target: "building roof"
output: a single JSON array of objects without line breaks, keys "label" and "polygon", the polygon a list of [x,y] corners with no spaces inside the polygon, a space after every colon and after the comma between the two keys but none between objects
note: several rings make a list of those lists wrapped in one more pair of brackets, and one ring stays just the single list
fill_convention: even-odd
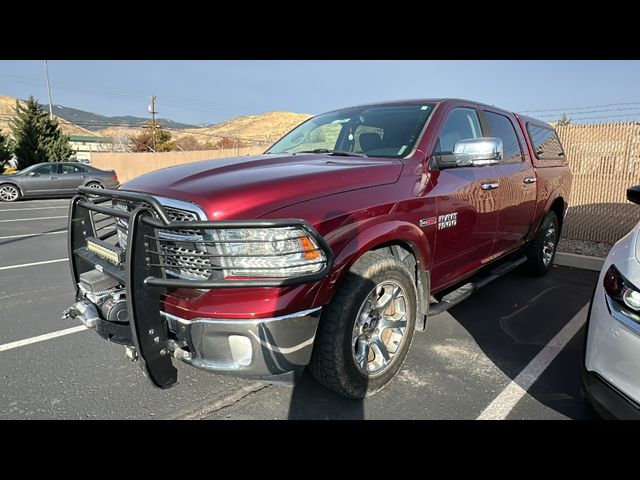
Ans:
[{"label": "building roof", "polygon": [[95,143],[111,143],[112,139],[109,137],[92,136],[70,135],[70,141],[80,142]]}]

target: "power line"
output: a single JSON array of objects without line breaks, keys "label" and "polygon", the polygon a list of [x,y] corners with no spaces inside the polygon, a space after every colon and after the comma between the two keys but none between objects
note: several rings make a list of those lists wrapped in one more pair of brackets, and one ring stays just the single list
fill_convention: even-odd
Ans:
[{"label": "power line", "polygon": [[[612,112],[619,111],[623,112],[636,111],[640,110],[640,106],[635,108],[631,108],[609,109],[591,110],[575,113],[571,113],[571,117],[576,116],[594,113]],[[558,114],[547,114],[545,115],[540,115],[540,118],[558,117]],[[562,113],[567,113],[566,111]]]},{"label": "power line", "polygon": [[640,102],[624,102],[622,103],[616,103],[600,105],[596,105],[580,107],[550,108],[552,109],[527,110],[520,112],[523,113],[527,113],[550,112],[569,112],[579,110],[584,110],[594,108],[603,108],[615,106],[632,105],[640,105]]}]

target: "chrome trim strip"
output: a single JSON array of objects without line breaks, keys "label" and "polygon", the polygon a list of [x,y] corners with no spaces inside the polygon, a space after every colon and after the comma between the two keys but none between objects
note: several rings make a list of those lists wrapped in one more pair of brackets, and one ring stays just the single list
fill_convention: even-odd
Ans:
[{"label": "chrome trim strip", "polygon": [[200,317],[190,320],[185,319],[169,313],[160,310],[159,314],[168,320],[172,320],[185,325],[189,325],[196,322],[216,324],[224,324],[228,323],[239,324],[252,324],[291,319],[295,318],[304,317],[316,312],[322,309],[322,306],[310,309],[301,311],[294,313],[276,317],[259,318],[251,319],[228,319],[214,318]]},{"label": "chrome trim strip", "polygon": [[623,324],[633,332],[636,334],[640,335],[640,324],[636,322],[623,313],[612,301],[611,297],[605,293],[605,297],[608,309],[611,316]]},{"label": "chrome trim strip", "polygon": [[305,347],[313,344],[315,339],[315,335],[303,342],[297,345],[290,347],[279,347],[270,343],[266,342],[258,337],[253,331],[247,332],[259,343],[267,349],[276,353],[289,354],[299,350]]},{"label": "chrome trim strip", "polygon": [[159,201],[163,206],[189,211],[195,213],[199,216],[201,221],[205,221],[209,219],[208,218],[205,213],[203,209],[198,205],[192,202],[185,201],[164,197],[152,195],[152,197]]}]

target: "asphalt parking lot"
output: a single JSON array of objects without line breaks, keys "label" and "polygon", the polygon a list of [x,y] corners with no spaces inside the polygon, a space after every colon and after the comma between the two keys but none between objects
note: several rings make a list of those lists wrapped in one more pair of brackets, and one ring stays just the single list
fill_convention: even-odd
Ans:
[{"label": "asphalt parking lot", "polygon": [[588,419],[596,416],[580,394],[580,370],[587,305],[598,273],[556,266],[545,278],[532,278],[517,270],[497,280],[454,309],[432,318],[427,332],[417,332],[405,364],[398,377],[385,390],[363,401],[347,400],[320,387],[308,374],[293,388],[216,376],[179,364],[179,385],[163,392],[150,386],[137,366],[126,359],[122,346],[108,343],[71,320],[60,320],[60,313],[74,301],[67,257],[66,237],[68,198],[0,203],[0,419],[360,419]]}]

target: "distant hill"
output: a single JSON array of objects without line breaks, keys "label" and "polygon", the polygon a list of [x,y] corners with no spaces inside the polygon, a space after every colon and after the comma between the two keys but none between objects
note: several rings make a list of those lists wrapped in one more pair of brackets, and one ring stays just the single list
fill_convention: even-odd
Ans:
[{"label": "distant hill", "polygon": [[[150,117],[122,116],[113,116],[111,117],[60,105],[53,105],[53,111],[54,115],[87,129],[94,131],[100,130],[111,127],[126,126],[141,127],[150,121]],[[160,126],[172,129],[179,129],[196,128],[196,125],[182,123],[167,119],[161,118],[157,120]],[[48,105],[44,105],[45,110],[48,110]]]},{"label": "distant hill", "polygon": [[[5,134],[9,133],[9,120],[13,117],[15,112],[16,98],[5,96],[0,96],[0,128]],[[58,119],[63,132],[69,135],[95,135],[94,133],[71,122],[62,117]]]},{"label": "distant hill", "polygon": [[263,114],[237,117],[227,121],[209,127],[183,130],[180,136],[190,134],[205,140],[208,135],[213,142],[219,137],[225,137],[245,139],[252,139],[270,142],[276,140],[296,126],[311,117],[312,115],[288,112],[269,112]]},{"label": "distant hill", "polygon": [[[174,139],[190,136],[202,143],[209,142],[213,144],[223,138],[237,138],[246,143],[252,140],[263,143],[269,143],[273,142],[299,124],[311,117],[312,115],[287,112],[269,112],[263,114],[239,117],[208,127],[185,129],[173,129],[169,127],[171,134]],[[111,127],[96,131],[97,135],[108,137],[123,137],[137,134],[141,132],[142,128]]]},{"label": "distant hill", "polygon": [[[174,138],[178,139],[185,136],[191,136],[202,143],[207,142],[215,143],[222,138],[237,138],[245,142],[253,140],[264,143],[273,142],[299,124],[311,117],[311,115],[298,113],[276,111],[262,114],[237,117],[220,123],[202,127],[176,122],[169,119],[159,119],[160,126],[169,130]],[[53,112],[58,119],[62,129],[66,134],[123,138],[140,133],[149,118],[130,116],[118,116],[110,117],[60,105],[54,105]],[[0,129],[8,133],[8,121],[13,117],[16,98],[0,95]],[[48,105],[42,106],[47,111]]]}]

